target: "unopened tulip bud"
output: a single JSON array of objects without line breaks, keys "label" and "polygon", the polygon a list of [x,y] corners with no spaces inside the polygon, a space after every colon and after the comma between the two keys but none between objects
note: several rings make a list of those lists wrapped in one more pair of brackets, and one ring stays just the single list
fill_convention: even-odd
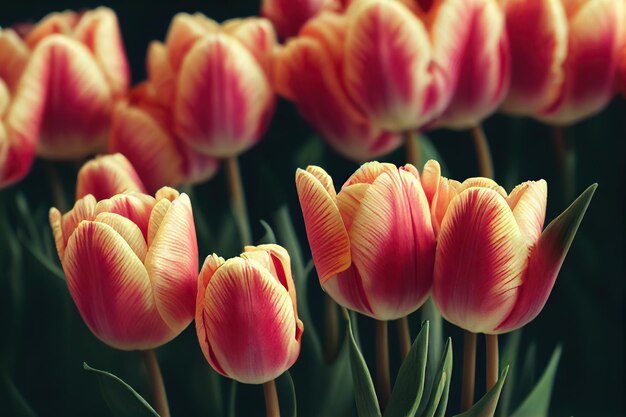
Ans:
[{"label": "unopened tulip bud", "polygon": [[99,156],[89,161],[79,170],[76,189],[76,200],[80,199],[89,194],[93,195],[97,201],[113,197],[114,195],[126,192],[134,192],[145,193],[146,190],[136,171],[130,163],[123,155],[119,154],[105,155]]}]

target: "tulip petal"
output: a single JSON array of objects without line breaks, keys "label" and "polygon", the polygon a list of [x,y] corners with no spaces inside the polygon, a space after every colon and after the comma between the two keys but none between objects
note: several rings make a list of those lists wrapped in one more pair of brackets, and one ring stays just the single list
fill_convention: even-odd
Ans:
[{"label": "tulip petal", "polygon": [[443,220],[438,238],[433,287],[433,298],[444,318],[464,329],[477,333],[493,333],[495,328],[513,309],[526,265],[528,251],[523,236],[505,199],[492,189],[482,188],[469,188],[453,199]]},{"label": "tulip petal", "polygon": [[510,314],[497,326],[496,330],[501,333],[511,331],[523,326],[533,320],[542,310],[553,288],[559,271],[598,185],[594,184],[585,191],[560,215],[550,223],[531,252],[523,283],[520,289],[518,300]]},{"label": "tulip petal", "polygon": [[200,346],[203,353],[207,359],[214,367],[216,366],[220,369],[217,371],[223,374],[224,372],[217,363],[211,350],[207,338],[206,329],[204,325],[204,309],[205,291],[209,282],[215,273],[225,262],[225,260],[214,253],[211,255],[207,256],[198,277],[195,314],[195,322],[196,330]]},{"label": "tulip petal", "polygon": [[145,265],[151,280],[154,293],[155,303],[164,321],[172,328],[181,331],[188,325],[194,314],[194,304],[196,296],[198,271],[198,252],[195,229],[190,199],[186,194],[181,194],[179,198],[172,202],[170,207],[160,223],[158,230],[151,242],[145,260]]},{"label": "tulip petal", "polygon": [[4,81],[8,87],[10,91],[14,91],[26,65],[29,57],[29,52],[28,48],[22,39],[11,29],[0,29],[0,80]]},{"label": "tulip petal", "polygon": [[[246,261],[240,258],[234,258],[227,261],[214,275],[206,288],[203,319],[208,341],[221,370],[227,376],[244,383],[263,383],[275,378],[294,363],[299,351],[299,344],[295,342],[296,330],[296,320],[291,300],[287,291],[268,271],[253,260]],[[212,358],[208,358],[212,365]]]},{"label": "tulip petal", "polygon": [[113,155],[100,156],[86,163],[79,171],[76,188],[76,199],[79,199],[88,194],[92,194],[98,200],[102,200],[127,191],[145,193],[146,190],[137,173],[128,160],[121,154],[118,153]]},{"label": "tulip petal", "polygon": [[58,215],[51,210],[50,215],[50,219],[55,237],[55,241],[59,255],[61,260],[63,260],[66,246],[70,237],[79,224],[84,220],[90,221],[95,217],[96,199],[91,195],[87,195],[83,199],[77,200],[73,208],[61,218],[60,229]]},{"label": "tulip petal", "polygon": [[371,184],[363,183],[358,183],[351,185],[342,187],[341,191],[337,196],[336,203],[347,231],[350,231],[354,218],[356,215],[363,199]]},{"label": "tulip petal", "polygon": [[321,182],[312,174],[299,168],[296,173],[296,186],[303,215],[313,258],[320,281],[322,284],[338,273],[348,268],[351,263],[350,248],[350,243],[347,232],[336,204],[333,198]]},{"label": "tulip petal", "polygon": [[438,235],[444,218],[450,204],[455,197],[463,191],[464,187],[462,184],[457,181],[448,179],[444,177],[440,177],[440,182],[438,186],[437,191],[433,199],[431,206],[431,218],[435,232]]},{"label": "tulip petal", "polygon": [[349,234],[352,252],[352,261],[359,271],[375,317],[380,320],[391,320],[407,315],[421,306],[428,296],[432,280],[435,246],[435,239],[431,224],[428,203],[419,180],[411,173],[403,169],[397,170],[393,173],[387,172],[380,174],[370,186],[353,221]]},{"label": "tulip petal", "polygon": [[[178,13],[173,19],[168,31],[166,38],[166,42],[167,54],[169,58],[171,66],[174,72],[178,72],[187,54],[198,40],[210,32],[207,28],[207,25],[203,24],[199,19],[186,13]],[[218,31],[219,26],[215,21],[214,31]]]},{"label": "tulip petal", "polygon": [[98,202],[95,208],[95,215],[105,212],[118,214],[130,220],[139,227],[144,237],[147,237],[148,228],[151,211],[155,204],[155,199],[148,195],[137,193],[128,193],[124,194],[119,194],[114,196],[109,199],[103,200]]},{"label": "tulip petal", "polygon": [[247,18],[245,19],[236,19],[239,23],[230,30],[226,29],[227,22],[223,23],[224,30],[229,34],[241,42],[252,54],[263,69],[268,77],[270,76],[270,59],[271,53],[277,42],[276,35],[273,27],[269,20],[262,18]]},{"label": "tulip petal", "polygon": [[541,233],[545,219],[547,199],[547,184],[544,179],[539,181],[529,181],[519,185],[512,191],[507,200],[528,247],[531,248],[537,241]]},{"label": "tulip petal", "polygon": [[55,34],[70,35],[74,26],[78,23],[79,16],[76,12],[70,11],[66,11],[64,12],[54,12],[47,15],[35,25],[25,38],[26,42],[30,48],[34,48],[42,41],[48,37]]},{"label": "tulip petal", "polygon": [[323,168],[316,166],[310,165],[306,167],[306,171],[314,176],[326,190],[333,200],[337,195],[332,178],[328,174]]},{"label": "tulip petal", "polygon": [[382,163],[375,161],[362,164],[349,178],[341,188],[360,183],[371,184],[383,173],[395,174],[397,172],[397,168],[392,163]]},{"label": "tulip petal", "polygon": [[107,224],[121,236],[127,243],[139,259],[143,262],[147,252],[147,247],[146,242],[140,229],[130,220],[117,214],[111,213],[99,213],[94,220],[96,222]]},{"label": "tulip petal", "polygon": [[432,205],[433,200],[438,189],[441,177],[441,168],[439,163],[435,160],[428,160],[425,165],[422,173],[421,180],[424,191],[430,205]]},{"label": "tulip petal", "polygon": [[469,178],[465,180],[462,184],[465,189],[472,188],[470,187],[475,187],[491,189],[495,191],[503,197],[507,199],[507,194],[503,187],[501,187],[498,183],[493,180],[489,178],[481,177],[472,177],[474,178]]},{"label": "tulip petal", "polygon": [[153,208],[151,213],[150,218],[148,229],[147,242],[148,246],[150,246],[167,212],[171,206],[171,201],[167,199],[162,199],[157,202]]},{"label": "tulip petal", "polygon": [[153,41],[149,44],[147,56],[147,67],[148,79],[155,89],[157,101],[165,107],[169,107],[174,100],[176,84],[175,79],[175,74],[172,69],[168,57],[167,47],[162,43],[157,41]]},{"label": "tulip petal", "polygon": [[103,223],[85,221],[80,224],[69,240],[63,265],[67,280],[69,290],[83,319],[94,334],[105,343],[122,350],[148,349],[166,342],[175,336],[161,319],[155,307],[149,278],[146,269],[123,238],[109,226]]},{"label": "tulip petal", "polygon": [[349,268],[332,277],[322,285],[325,292],[336,302],[342,306],[370,317],[376,316],[364,288],[362,278],[356,266],[353,263]]}]

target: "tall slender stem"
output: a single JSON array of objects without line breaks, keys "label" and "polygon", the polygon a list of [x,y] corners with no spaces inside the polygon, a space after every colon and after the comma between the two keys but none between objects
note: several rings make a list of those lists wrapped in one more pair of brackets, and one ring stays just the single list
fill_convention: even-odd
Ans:
[{"label": "tall slender stem", "polygon": [[568,201],[574,196],[575,188],[575,166],[574,153],[570,144],[567,139],[565,127],[561,126],[555,126],[553,129],[553,140],[559,173],[560,178],[562,185],[564,201]]},{"label": "tall slender stem", "polygon": [[376,323],[376,362],[377,374],[376,385],[379,403],[381,411],[383,412],[389,400],[391,393],[389,359],[388,336],[388,322],[377,320]]},{"label": "tall slender stem", "polygon": [[170,417],[169,407],[165,388],[162,376],[156,355],[153,349],[142,351],[144,361],[150,378],[154,404],[157,412],[161,417]]},{"label": "tall slender stem", "polygon": [[403,361],[407,356],[411,347],[411,339],[408,319],[408,315],[396,320],[398,332],[398,338],[400,350],[401,358]]},{"label": "tall slender stem", "polygon": [[493,178],[494,176],[493,162],[488,142],[482,126],[479,124],[471,129],[477,156],[480,176],[488,178]]},{"label": "tall slender stem", "polygon": [[69,207],[61,180],[60,176],[56,167],[53,162],[47,160],[46,167],[47,172],[49,178],[53,202],[56,208],[63,213],[67,211]]},{"label": "tall slender stem", "polygon": [[476,342],[477,338],[475,333],[467,331],[464,332],[464,345],[463,368],[462,382],[461,405],[461,410],[462,412],[470,409],[474,401],[475,379],[476,357]]},{"label": "tall slender stem", "polygon": [[231,207],[238,227],[241,240],[243,245],[247,245],[252,243],[252,235],[249,222],[244,192],[238,160],[236,156],[232,156],[224,159],[224,163],[226,171],[230,196]]},{"label": "tall slender stem", "polygon": [[338,353],[339,339],[339,328],[337,306],[334,300],[324,293],[325,313],[325,358],[327,363],[333,363]]},{"label": "tall slender stem", "polygon": [[413,132],[409,130],[404,132],[403,135],[405,149],[406,155],[406,161],[414,166],[419,167],[421,160],[421,151],[419,141],[419,137],[415,138]]},{"label": "tall slender stem", "polygon": [[485,335],[486,339],[486,386],[487,392],[497,383],[499,372],[499,360],[498,335],[490,335]]},{"label": "tall slender stem", "polygon": [[280,412],[279,403],[276,386],[275,384],[275,380],[272,380],[263,384],[263,390],[265,399],[266,409],[266,417],[280,417]]}]

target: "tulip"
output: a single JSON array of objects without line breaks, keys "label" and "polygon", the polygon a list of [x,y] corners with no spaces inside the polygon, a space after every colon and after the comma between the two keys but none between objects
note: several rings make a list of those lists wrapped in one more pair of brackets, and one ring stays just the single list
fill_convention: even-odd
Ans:
[{"label": "tulip", "polygon": [[337,0],[305,0],[301,1],[281,0],[262,0],[261,5],[261,14],[272,22],[278,33],[283,38],[288,38],[296,35],[302,26],[309,20],[316,15],[326,10],[335,10],[340,8],[341,6]]},{"label": "tulip", "polygon": [[119,154],[99,156],[94,159],[89,161],[79,170],[77,182],[76,199],[81,199],[89,194],[93,195],[97,201],[106,199],[125,192],[131,192],[146,193],[145,188],[136,171],[127,159],[123,155]]},{"label": "tulip", "polygon": [[445,319],[464,329],[475,333],[500,334],[520,328],[535,318],[543,308],[553,287],[561,266],[595,190],[596,185],[590,187],[543,231],[547,197],[547,183],[543,180],[526,182],[519,185],[509,194],[494,181],[486,178],[471,178],[461,183],[441,177],[438,163],[429,160],[422,176],[427,197],[430,201],[433,220],[437,234],[437,243],[433,284],[433,299]]},{"label": "tulip", "polygon": [[52,13],[24,33],[23,46],[31,51],[28,64],[33,74],[44,87],[45,107],[38,151],[40,155],[47,158],[76,160],[104,149],[114,100],[126,94],[129,81],[129,69],[116,16],[112,10],[101,7],[84,13],[70,12]]},{"label": "tulip", "polygon": [[420,177],[414,166],[409,165],[399,168],[387,163],[370,162],[363,165],[345,183],[339,193],[335,192],[333,181],[324,170],[310,165],[306,171],[299,169],[296,174],[296,184],[313,258],[322,287],[338,304],[379,320],[391,320],[403,317],[418,309],[427,299],[431,287],[436,243],[427,199],[421,184]]},{"label": "tulip", "polygon": [[56,208],[50,209],[50,220],[58,253],[66,276],[70,293],[83,319],[93,334],[106,344],[122,350],[151,349],[168,342],[184,330],[193,318],[193,305],[195,294],[198,263],[197,245],[191,205],[188,196],[166,187],[156,192],[156,198],[140,193],[119,194],[109,199],[98,201],[90,194],[79,200],[71,211],[62,216]]},{"label": "tulip", "polygon": [[214,254],[206,258],[198,279],[198,287],[196,303],[196,329],[201,348],[209,364],[220,374],[244,383],[259,384],[271,381],[291,367],[299,356],[303,324],[298,318],[295,287],[291,273],[290,258],[286,250],[278,245],[268,244],[257,246],[246,246],[243,254],[226,261]]},{"label": "tulip", "polygon": [[290,39],[285,46],[275,52],[273,63],[273,79],[274,87],[279,94],[295,102],[303,116],[337,152],[352,160],[363,161],[388,153],[397,147],[401,141],[399,135],[375,127],[347,93],[343,83],[344,51],[348,16],[326,12],[306,24],[301,31],[298,38]]},{"label": "tulip", "polygon": [[621,54],[626,43],[626,34],[623,28],[626,24],[626,8],[624,0],[539,0],[535,1],[513,0],[503,0],[506,23],[512,57],[512,77],[510,91],[502,107],[508,113],[520,115],[530,115],[550,123],[561,125],[571,124],[601,110],[615,94]]}]

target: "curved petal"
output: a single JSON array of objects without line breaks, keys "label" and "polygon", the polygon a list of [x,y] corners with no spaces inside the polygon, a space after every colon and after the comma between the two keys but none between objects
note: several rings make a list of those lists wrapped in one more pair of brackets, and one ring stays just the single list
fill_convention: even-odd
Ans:
[{"label": "curved petal", "polygon": [[30,53],[28,48],[22,39],[11,29],[0,29],[0,78],[8,87],[10,91],[14,91],[26,65],[29,58]]},{"label": "curved petal", "polygon": [[87,162],[79,171],[77,180],[76,191],[76,199],[79,199],[88,194],[92,194],[98,200],[102,200],[127,191],[145,193],[146,189],[132,165],[122,154],[116,153],[117,154],[100,156]]},{"label": "curved petal", "polygon": [[378,177],[384,173],[395,174],[398,170],[395,165],[388,163],[381,163],[377,161],[373,161],[371,162],[367,162],[361,165],[349,178],[344,184],[342,188],[361,183],[368,184],[372,184]]},{"label": "curved petal", "polygon": [[88,195],[83,198],[75,202],[74,206],[68,213],[64,214],[60,220],[60,229],[58,222],[58,215],[51,210],[50,215],[50,219],[55,237],[55,241],[60,258],[63,260],[64,256],[65,248],[71,236],[80,223],[85,220],[89,221],[93,220],[95,216],[96,200],[92,195]]},{"label": "curved petal", "polygon": [[435,248],[435,239],[430,218],[430,214],[427,200],[419,181],[413,174],[403,169],[397,170],[393,173],[386,172],[378,176],[368,189],[355,216],[349,233],[351,245],[353,262],[360,273],[364,288],[375,317],[380,320],[397,319],[414,311],[424,303],[430,290],[432,280]]},{"label": "curved petal", "polygon": [[80,16],[76,12],[70,11],[65,11],[63,12],[54,12],[47,15],[40,21],[32,27],[32,29],[25,37],[25,41],[31,49],[36,47],[39,43],[48,37],[55,34],[70,35]]},{"label": "curved petal", "polygon": [[175,132],[186,143],[199,151],[208,155],[223,157],[235,155],[246,150],[257,142],[265,131],[274,107],[274,94],[264,72],[252,55],[241,43],[226,35],[217,34],[207,36],[197,42],[187,55],[180,70],[177,88],[178,92],[174,106]]},{"label": "curved petal", "polygon": [[114,213],[99,213],[94,220],[96,222],[107,224],[121,236],[128,244],[140,261],[144,261],[147,251],[147,247],[146,242],[140,229],[131,220]]},{"label": "curved petal", "polygon": [[511,312],[517,299],[518,289],[522,282],[522,275],[526,265],[528,251],[524,238],[506,201],[495,190],[484,188],[471,188],[464,191],[453,200],[443,221],[438,238],[433,286],[433,299],[445,319],[462,328],[477,333],[493,333],[498,324]]},{"label": "curved petal", "polygon": [[319,279],[323,283],[339,272],[348,268],[351,263],[350,248],[350,243],[347,232],[334,199],[316,176],[299,168],[296,173],[296,186],[305,223],[308,238]]},{"label": "curved petal", "polygon": [[270,73],[270,61],[271,53],[277,42],[276,36],[274,28],[269,20],[262,18],[251,17],[253,18],[237,19],[237,23],[230,31],[226,27],[228,22],[223,23],[224,30],[229,34],[238,40],[250,51],[266,74],[269,79]]},{"label": "curved petal", "polygon": [[[300,344],[296,342],[296,319],[292,302],[287,291],[267,270],[254,261],[234,257],[220,267],[208,283],[205,294],[203,319],[210,348],[223,374],[240,382],[260,384],[276,378],[294,363],[299,353]],[[212,359],[208,358],[212,365]]]},{"label": "curved petal", "polygon": [[328,0],[307,0],[303,1],[281,0],[262,0],[260,14],[271,20],[282,38],[287,38],[297,35],[301,27],[311,18],[324,8],[329,6],[332,2]]},{"label": "curved petal", "polygon": [[353,221],[367,192],[371,184],[363,183],[358,183],[351,185],[342,187],[341,191],[337,196],[336,203],[347,231],[350,231]]},{"label": "curved petal", "polygon": [[507,200],[528,247],[532,248],[537,241],[541,233],[545,219],[547,199],[547,184],[545,180],[530,181],[520,184],[512,191]]},{"label": "curved petal", "polygon": [[106,344],[124,350],[149,349],[165,343],[175,337],[177,333],[171,331],[161,319],[155,307],[149,277],[143,265],[123,238],[109,226],[103,223],[85,221],[81,223],[69,240],[63,265],[67,280],[69,290],[83,319],[93,333]]},{"label": "curved petal", "polygon": [[447,210],[454,198],[464,190],[464,188],[462,184],[454,180],[450,180],[444,177],[440,177],[440,182],[438,186],[437,191],[433,198],[431,205],[431,218],[435,232],[438,236],[441,226],[441,225],[444,220]]},{"label": "curved petal", "polygon": [[336,302],[342,306],[370,317],[376,317],[364,288],[362,278],[357,268],[352,264],[349,268],[332,277],[322,285],[325,292]]},{"label": "curved petal", "polygon": [[184,183],[189,184],[195,184],[205,182],[211,178],[217,173],[220,166],[220,159],[200,153],[189,147],[180,144],[182,148],[183,163]]},{"label": "curved petal", "polygon": [[175,95],[176,83],[175,74],[169,62],[167,47],[162,43],[157,41],[153,41],[149,44],[147,56],[147,72],[150,83],[154,86],[156,98],[158,103],[165,107],[169,107],[174,100]]},{"label": "curved petal", "polygon": [[214,358],[209,346],[209,342],[207,336],[206,328],[204,324],[204,309],[205,291],[209,282],[215,273],[225,262],[224,258],[217,256],[215,253],[206,257],[198,278],[196,299],[195,320],[196,331],[201,349],[207,360],[215,367],[219,368],[218,372],[224,374],[224,372],[219,366]]},{"label": "curved petal", "polygon": [[97,215],[106,212],[118,214],[130,220],[138,226],[145,239],[147,236],[148,228],[151,211],[155,204],[155,199],[148,195],[137,193],[127,193],[125,194],[119,194],[105,200],[99,201],[95,207],[94,214]]},{"label": "curved petal", "polygon": [[424,191],[428,201],[431,206],[437,192],[439,185],[441,177],[441,168],[439,163],[435,160],[428,160],[425,165],[422,172],[421,181]]},{"label": "curved petal", "polygon": [[[195,16],[190,15],[186,13],[178,13],[173,19],[166,36],[166,42],[167,54],[172,68],[175,73],[179,71],[187,54],[199,39],[211,32],[206,24],[202,22]],[[219,30],[219,24],[213,21],[214,25],[213,31]]]},{"label": "curved petal", "polygon": [[498,183],[493,180],[489,178],[481,177],[473,177],[465,180],[461,185],[466,189],[474,187],[484,188],[491,189],[495,191],[504,198],[507,198],[507,194],[503,187],[501,187]]}]

